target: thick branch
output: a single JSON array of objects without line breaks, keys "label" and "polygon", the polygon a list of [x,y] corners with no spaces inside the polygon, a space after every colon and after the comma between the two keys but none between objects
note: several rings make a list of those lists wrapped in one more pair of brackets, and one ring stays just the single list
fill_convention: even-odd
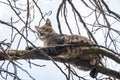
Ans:
[{"label": "thick branch", "polygon": [[[82,45],[76,44],[71,44],[73,45],[69,44],[71,45],[61,45],[50,47],[35,49],[31,50],[11,51],[10,50],[7,54],[11,57],[11,59],[15,60],[20,59],[37,59],[50,60],[50,58],[49,57],[44,55],[45,54],[53,56],[54,57],[52,57],[54,61],[63,62],[71,64],[77,66],[82,66],[86,67],[90,69],[94,67],[96,67],[96,70],[103,74],[116,78],[120,79],[120,73],[116,71],[109,69],[99,65],[97,66],[91,66],[89,63],[89,61],[80,59],[79,57],[72,58],[66,59],[55,57],[55,55],[62,54],[66,51],[67,53],[68,48],[72,48],[72,49],[74,48],[75,49],[79,47],[83,47]],[[108,57],[120,64],[120,59],[116,56],[110,52],[99,48],[92,47],[88,46],[90,47],[87,49],[82,50],[83,55],[84,54],[88,54],[92,53],[96,54],[100,54]],[[6,55],[2,55],[5,53],[1,52],[0,53],[0,60],[7,60],[7,57],[3,57]],[[81,50],[79,50],[80,52],[81,54]]]}]

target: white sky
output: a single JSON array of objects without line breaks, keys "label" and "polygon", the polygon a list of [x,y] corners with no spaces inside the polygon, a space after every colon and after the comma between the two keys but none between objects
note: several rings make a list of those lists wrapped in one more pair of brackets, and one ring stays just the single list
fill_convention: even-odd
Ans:
[{"label": "white sky", "polygon": [[[65,76],[62,74],[61,73],[59,69],[57,68],[56,67],[51,61],[50,61],[34,60],[31,61],[33,62],[40,65],[46,65],[45,67],[41,67],[41,68],[34,66],[31,67],[33,68],[29,68],[29,64],[25,61],[19,61],[24,65],[20,65],[25,69],[37,80],[66,80]],[[57,8],[59,4],[57,3],[60,1],[52,0],[42,0],[41,4],[40,4],[43,11],[44,12],[46,12],[52,10],[52,15],[48,17],[51,19],[53,26],[57,26],[55,19],[56,18],[55,13]],[[8,7],[0,4],[0,20],[10,21],[11,15],[13,15],[12,11],[8,10]],[[7,38],[8,39],[10,39],[10,33],[7,33],[11,31],[11,29],[7,27],[0,24],[0,36],[3,36],[1,37],[0,37],[0,41],[1,41]],[[120,13],[120,0],[107,0],[109,5],[110,9],[118,13],[119,15]],[[27,74],[26,76],[26,73],[20,70],[18,70],[18,75],[24,80],[31,80]],[[42,47],[42,43],[38,43],[41,41],[37,40],[38,41],[34,42],[35,41],[34,37],[29,38],[32,39],[33,43],[38,46],[41,45]],[[80,71],[76,70],[79,74],[85,76],[83,75],[88,76],[89,76],[89,73],[87,72]],[[64,28],[63,33],[65,33],[69,34],[69,31]],[[65,72],[65,66],[64,66],[60,63],[58,64],[63,67],[62,68]],[[10,71],[13,70],[13,66],[10,65],[9,69]],[[26,45],[22,44],[20,48],[20,49],[24,49],[24,47],[22,47]],[[73,30],[74,34],[77,34],[76,29],[74,28],[75,30]],[[58,28],[56,27],[53,28],[55,29],[57,33],[58,32]],[[74,26],[73,22],[69,19],[71,23],[72,26]],[[35,20],[39,20],[39,17],[35,17],[38,18]],[[82,7],[78,5],[78,9],[80,7]],[[16,49],[16,46],[13,46],[13,48],[15,47]],[[0,1],[4,1],[5,0],[0,0]],[[14,45],[17,43],[12,44]],[[83,11],[85,11],[84,8]],[[88,12],[84,13],[87,14],[87,13]],[[16,19],[16,18],[17,17],[13,18]],[[41,23],[44,24],[44,23],[45,22]],[[18,42],[17,39],[16,42]],[[25,43],[24,40],[23,43]],[[2,80],[1,77],[0,80]],[[38,26],[38,21],[37,23]],[[32,24],[35,25],[36,25],[36,24]],[[21,27],[23,26],[18,26]],[[87,34],[82,34],[85,35]],[[70,13],[69,15],[71,15]],[[38,14],[37,16],[39,16]],[[4,66],[6,66],[5,64]],[[77,4],[77,1],[76,2]]]}]

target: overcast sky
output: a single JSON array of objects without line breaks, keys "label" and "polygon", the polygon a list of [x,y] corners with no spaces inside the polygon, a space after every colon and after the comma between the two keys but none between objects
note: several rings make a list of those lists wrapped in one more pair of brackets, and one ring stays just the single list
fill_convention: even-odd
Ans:
[{"label": "overcast sky", "polygon": [[[58,68],[50,61],[34,60],[30,60],[33,62],[40,65],[47,65],[44,67],[40,67],[42,68],[35,66],[31,65],[33,66],[30,68],[28,62],[20,60],[19,62],[23,64],[19,66],[21,66],[26,70],[37,80],[66,80],[65,76],[64,76]],[[40,4],[43,11],[44,12],[46,12],[52,10],[52,15],[50,16],[48,16],[51,20],[54,27],[55,31],[59,33],[58,28],[54,26],[58,26],[57,25],[55,20],[56,18],[56,11],[59,5],[60,0],[41,0],[41,3],[38,4]],[[9,21],[10,21],[11,15],[13,15],[13,12],[10,10],[9,10],[8,6],[5,6],[0,4],[0,20]],[[5,26],[0,24],[0,41],[1,41],[7,38],[9,42],[10,37],[10,33],[8,32],[11,32],[11,29]],[[109,4],[110,9],[119,14],[120,14],[120,0],[107,0],[107,4]],[[20,77],[24,80],[31,80],[29,76],[23,71],[19,69],[18,68],[18,72],[17,70],[19,77]],[[41,45],[42,47],[42,42],[40,40],[34,41],[37,39],[32,39],[35,37],[30,37],[31,41],[37,46]],[[76,70],[78,73],[79,74],[83,76],[89,76],[89,72],[78,71],[77,68]],[[63,70],[67,72],[67,70],[64,65],[61,64],[63,63],[59,63],[59,64],[62,68]],[[63,31],[63,33],[68,34],[70,34],[68,30],[69,29],[64,28]],[[24,49],[26,45],[22,44],[20,45],[20,49]],[[13,66],[11,65],[9,65],[9,71],[13,71]],[[17,43],[14,43],[12,47],[14,49],[16,48],[15,44]],[[73,29],[74,34],[79,34],[76,32],[76,28],[75,30]],[[33,26],[33,30],[34,28],[34,26],[39,24],[38,23],[37,21],[37,24],[34,23]],[[36,20],[39,20],[39,14],[38,16]],[[4,66],[7,66],[7,60],[5,65],[4,63]],[[2,80],[1,77],[0,75],[0,80]],[[87,14],[87,12],[83,13],[86,14]],[[82,7],[80,6],[78,5],[78,7]],[[41,24],[45,24],[43,23],[45,22],[41,23]],[[2,64],[2,60],[1,62],[0,64]],[[17,26],[19,27],[22,25],[18,26],[20,25]],[[83,11],[85,11],[84,8]],[[16,17],[13,18],[16,19]],[[16,42],[18,42],[17,39]],[[25,43],[25,41],[22,42]],[[74,24],[70,24],[73,25],[74,25]],[[1,2],[2,0],[0,0]],[[71,20],[70,18],[69,20]],[[72,21],[70,22],[72,23]],[[84,35],[86,35],[85,33]],[[3,0],[4,1],[6,0]],[[21,0],[23,2],[24,0],[23,1]],[[77,1],[76,2],[77,4]]]}]

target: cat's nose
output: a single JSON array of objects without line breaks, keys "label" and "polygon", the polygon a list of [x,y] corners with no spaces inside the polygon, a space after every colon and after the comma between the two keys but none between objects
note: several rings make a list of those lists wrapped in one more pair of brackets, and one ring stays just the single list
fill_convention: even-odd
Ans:
[{"label": "cat's nose", "polygon": [[40,33],[41,37],[43,34],[41,31]]}]

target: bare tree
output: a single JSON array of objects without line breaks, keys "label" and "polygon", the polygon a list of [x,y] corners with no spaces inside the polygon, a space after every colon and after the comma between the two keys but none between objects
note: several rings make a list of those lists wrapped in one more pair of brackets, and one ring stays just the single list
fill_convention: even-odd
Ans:
[{"label": "bare tree", "polygon": [[[119,26],[120,22],[120,15],[117,13],[111,10],[107,4],[107,2],[103,0],[83,0],[79,1],[73,0],[64,0],[58,1],[58,4],[55,11],[51,10],[47,11],[44,12],[44,8],[40,5],[41,1],[42,0],[27,0],[20,2],[20,0],[3,0],[5,1],[0,1],[0,4],[6,6],[11,11],[13,15],[7,15],[11,19],[7,20],[2,20],[0,19],[1,26],[7,27],[10,31],[8,31],[8,33],[10,37],[5,39],[1,40],[0,45],[0,60],[4,62],[0,65],[0,72],[1,78],[7,80],[10,75],[14,80],[21,80],[21,79],[17,74],[17,68],[21,69],[22,70],[28,74],[31,79],[35,80],[30,73],[29,73],[17,64],[16,65],[17,60],[24,60],[28,59],[28,64],[33,65],[40,67],[44,65],[38,65],[37,63],[33,63],[29,60],[34,59],[51,60],[60,70],[64,75],[66,78],[66,80],[74,80],[74,76],[75,76],[80,80],[86,80],[88,79],[76,73],[74,69],[65,63],[73,64],[72,65],[76,64],[84,66],[88,68],[92,68],[94,66],[91,66],[88,62],[81,59],[64,59],[56,57],[52,57],[48,54],[54,53],[59,54],[63,52],[65,49],[67,52],[67,47],[77,49],[75,48],[84,46],[89,47],[89,49],[85,49],[81,51],[85,54],[89,54],[93,52],[95,54],[99,54],[103,56],[104,56],[104,66],[97,65],[96,68],[99,73],[103,74],[104,75],[97,78],[95,79],[98,80],[113,80],[120,79],[120,74],[119,70],[115,69],[111,69],[106,65],[110,65],[110,61],[114,61],[114,65],[120,65],[120,47],[120,30],[118,26]],[[76,33],[83,36],[86,35],[92,41],[96,43],[96,45],[76,44],[64,45],[60,45],[52,47],[44,47],[38,48],[41,46],[36,46],[33,42],[33,40],[31,36],[34,36],[34,40],[38,40],[37,39],[36,33],[34,29],[34,25],[38,25],[48,17],[52,16],[53,13],[54,19],[55,22],[52,23],[58,24],[57,26],[60,34],[64,34],[64,28],[68,29],[68,34],[72,35]],[[63,63],[66,67],[68,69],[68,73],[65,73],[61,67],[57,65],[56,61]],[[33,46],[35,48],[32,50],[20,50],[21,45],[25,47],[29,46]],[[12,64],[14,68],[14,72],[11,72],[8,70],[9,64]],[[6,60],[10,61],[9,62],[6,67],[7,68],[3,68],[3,64],[4,65]],[[95,49],[96,46],[100,47],[99,49]],[[52,5],[56,5],[57,4],[51,3]],[[6,76],[3,76],[5,72]],[[75,23],[71,23],[71,21],[73,22]],[[75,30],[74,32],[74,28],[76,28]],[[87,10],[82,10],[85,9]],[[5,35],[0,35],[3,36]]]}]

